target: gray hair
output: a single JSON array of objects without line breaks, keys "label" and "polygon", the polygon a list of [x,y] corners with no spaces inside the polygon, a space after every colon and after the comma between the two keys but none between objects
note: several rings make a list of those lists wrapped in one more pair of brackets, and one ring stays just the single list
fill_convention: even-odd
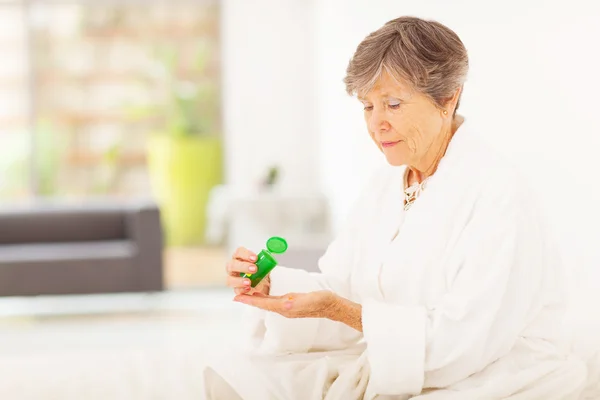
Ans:
[{"label": "gray hair", "polygon": [[[402,80],[410,84],[412,89],[426,95],[441,109],[452,97],[455,91],[463,85],[468,71],[468,55],[464,45],[456,33],[441,23],[405,16],[387,22],[384,26],[367,36],[358,46],[348,66],[344,80],[348,94],[352,95],[369,92],[384,70],[397,80]],[[460,102],[460,97],[453,113],[455,114]]]}]

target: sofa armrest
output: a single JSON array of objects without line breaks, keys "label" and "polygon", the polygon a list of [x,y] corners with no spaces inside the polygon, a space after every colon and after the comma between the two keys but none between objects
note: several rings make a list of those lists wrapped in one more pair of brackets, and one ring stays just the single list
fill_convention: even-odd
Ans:
[{"label": "sofa armrest", "polygon": [[157,206],[152,204],[148,204],[130,208],[127,213],[126,218],[126,233],[129,239],[134,242],[137,250],[135,265],[139,279],[139,284],[140,290],[145,290],[149,291],[160,290],[164,289],[163,278],[163,235],[160,217],[160,212]]}]

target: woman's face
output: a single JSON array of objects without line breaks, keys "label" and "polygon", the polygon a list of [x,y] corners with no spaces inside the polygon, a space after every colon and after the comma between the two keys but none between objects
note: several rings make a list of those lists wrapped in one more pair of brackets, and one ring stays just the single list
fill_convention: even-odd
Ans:
[{"label": "woman's face", "polygon": [[359,97],[364,106],[364,115],[368,130],[372,138],[385,156],[389,164],[396,166],[407,165],[415,167],[419,165],[427,153],[429,148],[438,140],[443,129],[451,119],[426,96],[410,89],[409,85],[399,82],[387,73],[385,71],[380,78],[369,92]]}]

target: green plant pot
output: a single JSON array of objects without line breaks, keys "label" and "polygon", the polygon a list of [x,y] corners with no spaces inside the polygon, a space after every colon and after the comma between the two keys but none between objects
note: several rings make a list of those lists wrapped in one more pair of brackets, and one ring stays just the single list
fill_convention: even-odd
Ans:
[{"label": "green plant pot", "polygon": [[148,144],[148,163],[152,188],[161,209],[162,222],[165,230],[166,242],[167,246],[183,246],[203,244],[206,221],[206,208],[210,190],[222,181],[222,151],[220,139],[195,136],[185,136],[155,135],[150,138]]}]

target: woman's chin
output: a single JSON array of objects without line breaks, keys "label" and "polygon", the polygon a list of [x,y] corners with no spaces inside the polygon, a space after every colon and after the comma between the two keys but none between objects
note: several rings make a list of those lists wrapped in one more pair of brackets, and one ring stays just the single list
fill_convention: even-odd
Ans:
[{"label": "woman's chin", "polygon": [[390,154],[385,154],[384,152],[387,162],[392,166],[401,166],[406,165],[406,160],[403,158]]}]

